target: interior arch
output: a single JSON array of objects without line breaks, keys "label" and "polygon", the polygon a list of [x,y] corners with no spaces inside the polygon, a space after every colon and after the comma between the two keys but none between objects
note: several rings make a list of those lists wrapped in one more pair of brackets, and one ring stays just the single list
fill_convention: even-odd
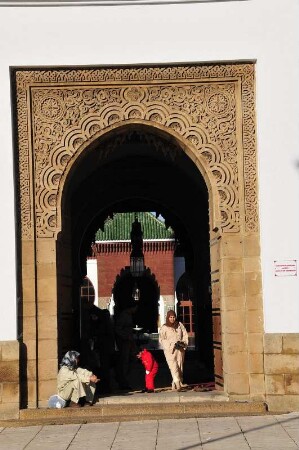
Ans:
[{"label": "interior arch", "polygon": [[[68,178],[62,200],[62,229],[59,235],[58,255],[57,260],[61,261],[61,270],[58,274],[58,311],[61,310],[58,333],[59,353],[63,354],[72,340],[79,348],[80,344],[79,326],[80,320],[80,308],[78,294],[82,280],[86,274],[86,258],[90,253],[95,234],[98,228],[102,228],[106,219],[118,212],[147,211],[156,211],[164,216],[166,226],[171,226],[175,233],[176,245],[175,256],[184,256],[187,274],[191,277],[194,289],[193,298],[197,330],[195,342],[196,361],[203,363],[209,372],[213,373],[212,320],[212,310],[210,284],[209,211],[209,194],[205,181],[194,163],[177,143],[163,137],[153,129],[130,125],[122,128],[92,144],[92,148],[79,158]],[[72,282],[67,289],[65,280],[70,277]],[[72,330],[69,334],[66,330]]]}]

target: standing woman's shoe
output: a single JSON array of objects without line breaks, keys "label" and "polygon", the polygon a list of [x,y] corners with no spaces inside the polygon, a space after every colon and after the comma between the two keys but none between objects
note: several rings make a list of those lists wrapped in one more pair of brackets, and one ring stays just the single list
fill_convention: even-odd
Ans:
[{"label": "standing woman's shoe", "polygon": [[176,387],[176,391],[179,392],[182,390],[182,385],[180,381],[179,381],[175,383]]}]

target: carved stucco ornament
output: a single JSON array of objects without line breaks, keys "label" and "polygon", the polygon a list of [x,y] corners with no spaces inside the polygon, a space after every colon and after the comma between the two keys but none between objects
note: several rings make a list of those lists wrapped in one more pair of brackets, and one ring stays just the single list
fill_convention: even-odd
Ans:
[{"label": "carved stucco ornament", "polygon": [[158,124],[184,140],[203,161],[214,180],[218,192],[222,231],[239,232],[244,217],[245,231],[258,231],[256,172],[256,149],[254,91],[254,68],[252,64],[218,65],[171,67],[55,70],[16,70],[18,125],[20,193],[22,232],[23,238],[30,239],[33,235],[33,214],[35,214],[36,232],[37,237],[53,237],[57,232],[59,208],[57,193],[63,188],[61,180],[78,153],[107,129],[135,121],[149,124]]}]

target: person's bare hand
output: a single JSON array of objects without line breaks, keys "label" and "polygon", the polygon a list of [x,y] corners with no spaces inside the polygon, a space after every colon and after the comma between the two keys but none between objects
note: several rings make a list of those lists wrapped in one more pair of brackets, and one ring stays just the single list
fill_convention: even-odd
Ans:
[{"label": "person's bare hand", "polygon": [[94,383],[96,383],[101,380],[98,378],[97,377],[95,374],[92,374],[90,378],[90,381]]}]

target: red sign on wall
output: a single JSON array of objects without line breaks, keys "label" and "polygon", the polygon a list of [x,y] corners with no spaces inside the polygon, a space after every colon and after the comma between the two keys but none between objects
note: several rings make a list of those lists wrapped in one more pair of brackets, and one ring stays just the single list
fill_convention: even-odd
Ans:
[{"label": "red sign on wall", "polygon": [[297,260],[283,260],[279,261],[274,261],[274,270],[275,276],[297,276]]}]

